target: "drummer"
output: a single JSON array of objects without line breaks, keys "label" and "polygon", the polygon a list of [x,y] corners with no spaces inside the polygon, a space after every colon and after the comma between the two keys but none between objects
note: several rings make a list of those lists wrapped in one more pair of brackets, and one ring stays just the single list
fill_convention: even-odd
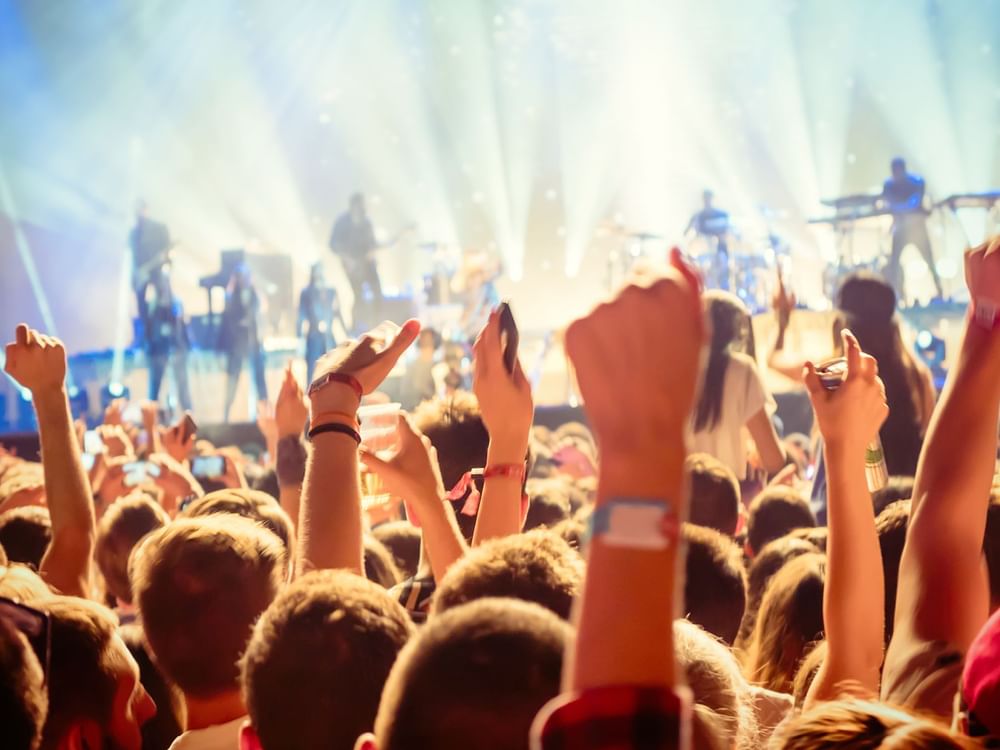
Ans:
[{"label": "drummer", "polygon": [[693,232],[709,241],[709,245],[714,245],[718,253],[728,259],[729,251],[727,241],[731,229],[729,213],[713,206],[714,193],[707,189],[703,193],[703,205],[702,209],[693,214],[685,231],[685,236]]}]

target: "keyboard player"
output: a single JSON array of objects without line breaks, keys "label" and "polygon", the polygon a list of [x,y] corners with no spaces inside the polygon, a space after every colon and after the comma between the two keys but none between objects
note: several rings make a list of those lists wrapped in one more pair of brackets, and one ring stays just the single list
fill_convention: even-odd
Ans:
[{"label": "keyboard player", "polygon": [[893,216],[891,254],[885,269],[887,280],[894,286],[900,299],[905,299],[900,259],[903,248],[911,243],[918,249],[929,268],[939,297],[943,297],[943,290],[934,259],[926,222],[927,213],[924,203],[926,185],[922,177],[908,172],[904,159],[897,157],[890,162],[892,175],[883,185],[882,199],[885,207]]}]

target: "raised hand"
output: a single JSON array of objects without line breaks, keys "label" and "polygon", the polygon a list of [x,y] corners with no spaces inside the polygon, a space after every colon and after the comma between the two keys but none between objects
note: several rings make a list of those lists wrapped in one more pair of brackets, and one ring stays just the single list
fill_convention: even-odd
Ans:
[{"label": "raised hand", "polygon": [[59,339],[44,335],[24,324],[19,324],[15,331],[15,341],[7,345],[5,371],[20,385],[35,394],[41,391],[62,389],[65,381],[67,370],[67,359],[64,345]]},{"label": "raised hand", "polygon": [[574,322],[567,331],[565,343],[594,433],[602,450],[602,465],[617,456],[649,456],[656,453],[664,440],[681,436],[688,422],[696,390],[705,335],[705,329],[699,279],[674,250],[671,256],[671,267],[664,276],[645,278],[642,285],[628,285],[610,302],[599,305],[589,315]]},{"label": "raised hand", "polygon": [[859,343],[852,333],[845,329],[841,334],[847,361],[847,373],[843,383],[835,390],[828,390],[822,384],[812,363],[807,363],[804,378],[816,415],[818,427],[827,445],[837,444],[852,447],[863,453],[867,445],[873,441],[889,413],[884,386],[878,375],[878,365],[874,358],[862,352]]},{"label": "raised hand", "polygon": [[275,405],[274,416],[276,434],[278,439],[291,436],[300,436],[309,417],[309,408],[304,394],[292,371],[291,364],[286,367],[283,382]]},{"label": "raised hand", "polygon": [[185,434],[184,425],[185,420],[183,415],[180,420],[164,432],[161,439],[162,451],[178,462],[183,463],[187,461],[194,447],[197,437],[197,432]]},{"label": "raised hand", "polygon": [[795,307],[796,303],[796,298],[795,293],[785,287],[783,276],[779,268],[777,272],[777,287],[772,297],[772,307],[776,316],[779,328],[783,330],[788,326],[791,314]]},{"label": "raised hand", "polygon": [[427,503],[441,503],[445,493],[438,463],[437,454],[429,439],[416,428],[405,413],[400,413],[398,426],[399,448],[390,458],[381,458],[363,448],[360,453],[360,458],[367,468],[378,476],[391,494],[409,501],[418,507]]},{"label": "raised hand", "polygon": [[[359,340],[348,340],[326,354],[318,361],[314,383],[319,383],[330,373],[354,378],[360,385],[364,394],[369,394],[376,390],[389,374],[401,356],[416,338],[420,331],[420,323],[415,320],[409,320],[401,327],[387,321],[365,334]],[[333,410],[344,407],[344,400],[340,398],[325,398],[327,392],[334,389],[325,388],[319,392],[320,399],[313,398],[313,406],[328,406]]]},{"label": "raised hand", "polygon": [[993,328],[1000,319],[1000,235],[974,248],[967,250],[965,254],[965,268],[966,280],[972,302],[972,306],[976,321],[984,327]]},{"label": "raised hand", "polygon": [[514,373],[508,373],[503,361],[499,313],[492,311],[474,346],[474,366],[473,389],[478,401],[483,420],[493,443],[507,448],[512,454],[503,461],[522,461],[526,452],[534,411],[531,389],[522,369],[519,359],[515,359]]}]

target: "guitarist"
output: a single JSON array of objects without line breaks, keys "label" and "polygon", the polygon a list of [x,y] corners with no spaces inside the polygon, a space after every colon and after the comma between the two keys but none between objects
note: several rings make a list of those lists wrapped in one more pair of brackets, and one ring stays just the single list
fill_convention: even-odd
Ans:
[{"label": "guitarist", "polygon": [[171,243],[167,226],[149,218],[146,203],[139,201],[136,211],[136,222],[129,235],[129,243],[132,253],[132,283],[137,301],[137,310],[140,320],[146,320],[147,316],[146,294],[150,285],[157,286],[160,278],[167,275],[166,267],[168,260]]},{"label": "guitarist", "polygon": [[342,214],[335,222],[329,244],[333,252],[340,258],[346,275],[352,287],[354,299],[354,308],[351,315],[353,328],[359,329],[359,311],[366,307],[366,297],[370,297],[367,307],[371,323],[377,322],[383,301],[381,284],[374,256],[377,246],[372,225],[366,213],[363,194],[356,193],[351,196],[348,211]]}]

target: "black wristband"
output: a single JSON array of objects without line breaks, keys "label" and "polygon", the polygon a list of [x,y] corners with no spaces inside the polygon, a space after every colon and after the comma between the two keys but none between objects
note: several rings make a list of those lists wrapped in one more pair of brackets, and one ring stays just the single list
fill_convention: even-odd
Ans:
[{"label": "black wristband", "polygon": [[314,439],[317,435],[325,433],[340,433],[351,437],[359,446],[361,442],[361,437],[358,431],[347,425],[339,423],[329,423],[320,425],[310,430],[308,436],[310,440]]}]

